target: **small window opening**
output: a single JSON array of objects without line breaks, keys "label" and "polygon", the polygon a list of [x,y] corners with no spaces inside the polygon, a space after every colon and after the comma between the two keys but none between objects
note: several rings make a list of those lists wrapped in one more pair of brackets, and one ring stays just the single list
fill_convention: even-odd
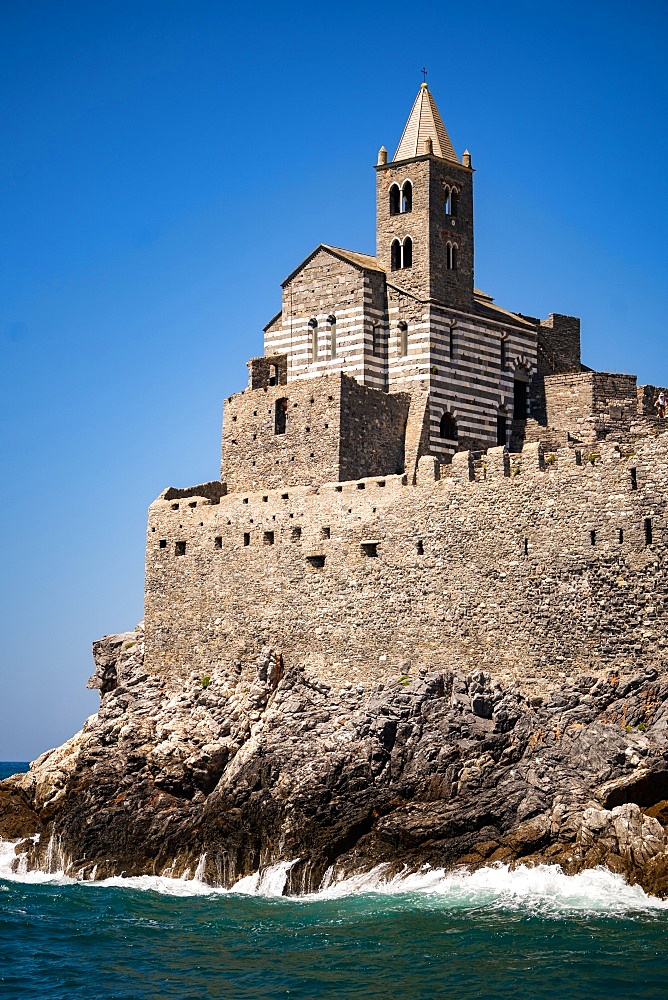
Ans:
[{"label": "small window opening", "polygon": [[321,529],[321,537],[324,539],[329,539],[331,536],[331,530],[330,526],[323,526]]},{"label": "small window opening", "polygon": [[264,502],[268,502],[268,495],[263,495],[262,500]]},{"label": "small window opening", "polygon": [[214,545],[215,549],[222,549],[222,536],[216,536],[214,539]]},{"label": "small window opening", "polygon": [[631,468],[630,470],[631,490],[637,490],[637,472],[636,468]]},{"label": "small window opening", "polygon": [[287,416],[287,412],[289,404],[287,398],[282,398],[277,400],[276,399],[274,410],[274,424],[275,422],[274,432],[276,435],[285,434],[286,430]]},{"label": "small window opening", "polygon": [[445,412],[441,418],[439,432],[441,438],[452,440],[457,440],[457,423],[455,418],[452,414]]},{"label": "small window opening", "polygon": [[177,503],[171,505],[171,509],[174,510],[179,510],[179,504]]},{"label": "small window opening", "polygon": [[581,466],[582,466],[582,451],[580,450],[576,450],[575,453],[575,457],[576,465]]},{"label": "small window opening", "polygon": [[337,353],[336,319],[336,318],[333,314],[328,317],[327,323],[328,322],[330,337],[330,353],[331,359],[336,359]]},{"label": "small window opening", "polygon": [[268,545],[274,545],[274,531],[265,531],[263,535],[263,544]]},{"label": "small window opening", "polygon": [[243,545],[245,546],[249,546],[250,544],[250,533],[246,532],[243,536]]},{"label": "small window opening", "polygon": [[377,486],[382,488],[386,486],[386,481],[384,480],[380,480],[377,482]]},{"label": "small window opening", "polygon": [[528,538],[524,538],[524,555],[528,557],[528,547],[529,545]]},{"label": "small window opening", "polygon": [[505,446],[507,442],[507,421],[505,412],[499,411],[497,414],[497,438],[496,440],[497,446]]},{"label": "small window opening", "polygon": [[645,518],[643,524],[644,528],[644,532],[645,544],[648,546],[652,544],[652,522],[651,518]]},{"label": "small window opening", "polygon": [[407,355],[408,351],[408,335],[407,324],[402,321],[399,325],[399,353],[402,357]]},{"label": "small window opening", "polygon": [[318,324],[316,318],[310,318],[308,325],[311,331],[311,361],[316,363],[318,356]]},{"label": "small window opening", "polygon": [[338,485],[336,486],[335,487],[335,491],[341,493],[343,488],[342,486]]},{"label": "small window opening", "polygon": [[290,499],[289,498],[289,494],[287,493],[283,493],[285,494],[281,494],[281,499],[286,500]]},{"label": "small window opening", "polygon": [[301,526],[293,526],[291,533],[291,537],[292,541],[297,541],[301,538],[302,530]]},{"label": "small window opening", "polygon": [[591,529],[590,534],[590,543],[593,547],[596,543],[596,531]]},{"label": "small window opening", "polygon": [[167,541],[166,539],[163,539],[159,540],[159,548],[164,550],[167,546]]},{"label": "small window opening", "polygon": [[360,490],[364,490],[365,488],[365,483],[357,483],[357,489]]},{"label": "small window opening", "polygon": [[406,181],[402,187],[401,196],[401,213],[410,213],[412,210],[412,184],[410,181]]},{"label": "small window opening", "polygon": [[366,557],[378,557],[378,542],[362,542],[360,547],[363,553]]},{"label": "small window opening", "polygon": [[623,543],[624,539],[624,534],[623,529],[620,528],[618,532],[618,540],[620,544]]},{"label": "small window opening", "polygon": [[324,568],[325,564],[325,555],[311,555],[306,558],[307,563],[313,567],[319,569]]},{"label": "small window opening", "polygon": [[192,501],[194,502],[191,502],[187,505],[191,508],[196,508],[197,506],[197,501]]},{"label": "small window opening", "polygon": [[175,544],[175,556],[181,556],[185,555],[186,551],[186,541],[177,541]]},{"label": "small window opening", "polygon": [[455,325],[451,324],[449,331],[449,354],[450,360],[453,360],[455,356]]},{"label": "small window opening", "polygon": [[423,541],[419,539],[416,543],[416,554],[420,556],[424,555],[424,548]]},{"label": "small window opening", "polygon": [[389,212],[391,216],[399,214],[400,210],[400,190],[398,184],[394,184],[390,187],[389,194]]}]

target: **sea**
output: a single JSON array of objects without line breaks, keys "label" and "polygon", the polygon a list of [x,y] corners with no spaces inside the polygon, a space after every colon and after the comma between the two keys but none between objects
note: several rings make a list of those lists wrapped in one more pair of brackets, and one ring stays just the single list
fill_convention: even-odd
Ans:
[{"label": "sea", "polygon": [[[59,872],[12,874],[13,845],[0,841],[0,1000],[270,1000],[274,998],[352,1000],[512,1000],[668,1000],[668,904],[600,868],[570,878],[553,865],[510,870],[503,864],[471,874],[428,869],[389,878],[381,868],[298,898],[282,896],[290,864],[281,864],[240,882],[233,892],[210,887],[195,878],[112,878],[99,882],[76,881]],[[0,777],[28,769],[23,762],[0,762]]]}]

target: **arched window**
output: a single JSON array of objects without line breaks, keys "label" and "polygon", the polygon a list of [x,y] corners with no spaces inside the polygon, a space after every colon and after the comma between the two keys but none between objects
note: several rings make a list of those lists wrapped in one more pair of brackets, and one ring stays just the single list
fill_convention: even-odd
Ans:
[{"label": "arched window", "polygon": [[457,246],[448,242],[446,246],[446,269],[451,270],[457,270]]},{"label": "arched window", "polygon": [[268,382],[269,386],[276,386],[278,383],[276,366],[272,364],[269,367],[269,375]]},{"label": "arched window", "polygon": [[311,361],[313,362],[317,361],[318,353],[318,324],[316,318],[309,319],[308,325],[311,331]]},{"label": "arched window", "polygon": [[393,184],[389,190],[389,212],[391,216],[396,215],[400,213],[400,190],[398,184]]},{"label": "arched window", "polygon": [[330,337],[330,350],[331,358],[335,359],[337,355],[336,325],[336,317],[332,314],[328,317],[327,322],[329,327]]},{"label": "arched window", "polygon": [[412,266],[413,258],[413,245],[411,237],[406,237],[403,243],[402,252],[402,268],[408,268]]},{"label": "arched window", "polygon": [[457,423],[455,417],[450,413],[444,412],[441,418],[440,425],[440,437],[449,440],[457,440]]},{"label": "arched window", "polygon": [[408,330],[407,325],[403,320],[399,324],[399,353],[402,357],[407,355],[408,351]]},{"label": "arched window", "polygon": [[457,215],[458,201],[458,193],[455,187],[446,186],[445,191],[445,214],[449,216],[456,217]]},{"label": "arched window", "polygon": [[408,180],[403,183],[401,194],[401,213],[410,213],[412,210],[412,190],[413,192],[412,183]]},{"label": "arched window", "polygon": [[391,270],[394,271],[401,268],[401,244],[396,238],[391,245]]}]

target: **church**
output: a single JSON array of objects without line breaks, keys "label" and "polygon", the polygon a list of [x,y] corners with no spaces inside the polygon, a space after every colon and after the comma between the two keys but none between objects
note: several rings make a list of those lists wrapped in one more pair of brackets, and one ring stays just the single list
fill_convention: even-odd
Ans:
[{"label": "church", "polygon": [[[421,454],[430,454],[446,465],[458,449],[482,450],[502,444],[519,452],[525,439],[537,439],[536,427],[545,418],[544,375],[580,371],[579,319],[553,314],[545,322],[504,309],[474,284],[473,168],[468,150],[458,157],[427,84],[422,83],[392,160],[381,146],[376,167],[377,216],[376,257],[320,243],[282,282],[282,308],[264,328],[264,358],[251,360],[250,388],[267,388],[278,401],[276,413],[263,412],[257,425],[250,409],[242,405],[244,432],[236,396],[226,408],[223,478],[232,487],[240,463],[246,467],[242,485],[271,485],[404,471],[381,464],[336,470],[330,462],[321,470],[322,450],[301,449],[297,459],[290,446],[291,431],[309,426],[294,410],[294,391],[301,395],[304,381],[343,376],[386,396],[384,411],[401,402],[387,430],[391,434],[406,419],[403,463],[411,476]],[[374,394],[361,395],[351,388],[362,411]],[[281,394],[276,387],[290,385],[292,393]],[[374,449],[370,439],[363,450]]]}]

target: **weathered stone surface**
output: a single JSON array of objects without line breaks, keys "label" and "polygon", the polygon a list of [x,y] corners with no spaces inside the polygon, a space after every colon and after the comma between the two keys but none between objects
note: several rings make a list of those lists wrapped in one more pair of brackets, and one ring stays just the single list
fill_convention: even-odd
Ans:
[{"label": "weathered stone surface", "polygon": [[[602,863],[652,892],[668,896],[668,876],[665,802],[648,803],[648,775],[662,775],[668,762],[665,740],[655,738],[668,697],[668,688],[655,675],[601,679],[585,675],[546,690],[542,705],[481,669],[468,674],[422,669],[378,682],[328,681],[266,647],[254,662],[240,659],[230,670],[213,669],[206,675],[190,673],[178,685],[146,673],[142,662],[142,629],[131,636],[109,636],[94,645],[98,672],[108,680],[99,711],[66,746],[41,757],[27,773],[0,784],[0,836],[23,841],[29,866],[44,867],[56,841],[70,874],[194,873],[196,868],[211,883],[227,885],[267,864],[294,859],[289,892],[316,888],[331,865],[339,877],[386,861],[392,867],[482,865],[496,862],[561,864],[569,873]],[[622,723],[628,698],[648,699],[653,706],[642,733]],[[627,799],[609,809],[603,803],[612,788]],[[481,697],[487,711],[476,712]]]}]

